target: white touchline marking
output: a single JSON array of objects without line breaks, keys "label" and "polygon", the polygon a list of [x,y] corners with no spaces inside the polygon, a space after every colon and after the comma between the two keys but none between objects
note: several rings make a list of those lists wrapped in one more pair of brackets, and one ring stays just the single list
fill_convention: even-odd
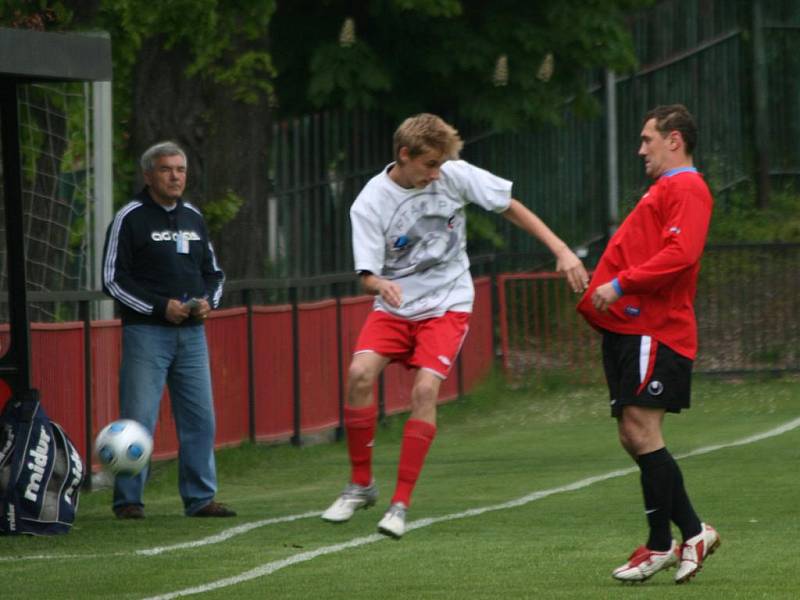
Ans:
[{"label": "white touchline marking", "polygon": [[322,513],[317,511],[268,519],[243,524],[223,531],[219,533],[203,539],[166,546],[138,550],[133,553],[137,555],[152,556],[176,550],[190,548],[194,548],[206,545],[218,543],[260,527],[273,524],[290,522],[301,519],[320,516]]},{"label": "white touchline marking", "polygon": [[308,561],[321,556],[387,539],[384,535],[375,533],[368,536],[355,538],[350,541],[323,547],[310,551],[297,554],[287,558],[267,563],[238,575],[207,584],[169,593],[151,598],[146,600],[164,600],[192,594],[201,593],[234,585],[263,576],[268,575],[285,567],[295,564]]},{"label": "white touchline marking", "polygon": [[7,557],[0,557],[0,562],[11,562],[28,560],[81,559],[91,559],[134,555],[143,556],[153,556],[181,549],[194,548],[222,542],[233,537],[261,527],[274,524],[290,522],[306,518],[317,517],[321,515],[321,511],[313,511],[304,513],[266,519],[243,524],[202,539],[166,546],[122,552],[97,554],[51,555],[31,555]]},{"label": "white touchline marking", "polygon": [[[178,597],[203,593],[238,584],[270,574],[289,566],[312,560],[318,557],[388,539],[379,533],[356,538],[347,542],[321,547],[315,550],[300,553],[284,559],[269,562],[234,576],[197,586],[157,596],[149,597],[143,600],[170,600]],[[559,487],[535,492],[507,502],[469,510],[440,517],[421,519],[408,523],[406,530],[409,531],[444,522],[481,515],[486,513],[518,507],[554,494],[581,489],[603,481],[629,474],[637,471],[639,467],[634,466],[590,477]],[[722,449],[746,445],[785,433],[800,427],[800,417],[773,429],[731,442],[702,447],[675,457],[679,459],[706,454]]]},{"label": "white touchline marking", "polygon": [[94,559],[112,557],[127,556],[131,554],[128,552],[118,552],[116,553],[90,554],[81,554],[49,555],[33,555],[11,556],[0,557],[0,562],[13,562],[39,560],[48,560],[83,559]]}]

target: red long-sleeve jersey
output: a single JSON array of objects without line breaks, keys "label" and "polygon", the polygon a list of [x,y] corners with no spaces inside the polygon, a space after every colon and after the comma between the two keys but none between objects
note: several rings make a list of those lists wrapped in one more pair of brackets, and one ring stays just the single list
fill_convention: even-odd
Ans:
[{"label": "red long-sleeve jersey", "polygon": [[[694,306],[697,279],[714,201],[703,178],[693,168],[681,168],[668,171],[656,180],[612,237],[599,262],[588,289],[578,304],[578,310],[592,326],[618,333],[649,336],[693,361],[697,353],[697,330]],[[597,286],[611,282],[615,277],[624,295],[604,313],[593,307],[591,297]]]}]

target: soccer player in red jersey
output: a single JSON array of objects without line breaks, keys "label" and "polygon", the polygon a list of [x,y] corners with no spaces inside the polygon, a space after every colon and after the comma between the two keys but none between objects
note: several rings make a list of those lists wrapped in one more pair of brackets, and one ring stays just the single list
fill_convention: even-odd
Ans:
[{"label": "soccer player in red jersey", "polygon": [[[697,331],[694,307],[697,278],[714,202],[706,183],[694,167],[692,155],[698,135],[694,119],[683,105],[655,107],[644,119],[639,154],[644,160],[646,174],[655,181],[609,241],[577,310],[602,334],[603,363],[610,394],[611,413],[617,420],[620,443],[639,465],[647,519],[650,531],[647,543],[635,550],[626,563],[613,571],[613,578],[624,581],[644,581],[661,570],[677,565],[676,583],[686,582],[698,572],[705,558],[719,546],[720,539],[715,529],[700,521],[688,497],[680,468],[665,446],[662,425],[665,413],[689,408],[692,365],[697,353]],[[671,520],[680,530],[684,541],[679,547],[671,536]]]},{"label": "soccer player in red jersey", "polygon": [[441,383],[448,375],[466,335],[474,294],[466,248],[466,204],[471,203],[498,213],[546,245],[557,259],[556,269],[564,273],[574,292],[584,291],[589,279],[581,261],[538,217],[510,195],[513,183],[457,158],[463,144],[456,130],[436,115],[422,114],[406,119],[393,135],[395,160],[367,183],[351,207],[354,265],[367,292],[376,296],[373,309],[359,335],[348,375],[348,397],[344,415],[352,477],[343,492],[321,517],[328,522],[344,522],[351,518],[355,510],[373,505],[378,493],[372,476],[371,459],[377,413],[372,390],[381,371],[394,360],[417,370],[411,393],[411,415],[404,427],[396,487],[389,508],[377,527],[381,533],[397,538],[402,537],[411,496],[436,431],[436,404]]}]

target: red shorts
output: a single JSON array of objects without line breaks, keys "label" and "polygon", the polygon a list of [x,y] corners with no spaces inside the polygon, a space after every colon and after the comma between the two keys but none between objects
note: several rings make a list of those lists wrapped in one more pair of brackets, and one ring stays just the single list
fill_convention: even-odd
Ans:
[{"label": "red shorts", "polygon": [[470,313],[450,311],[441,316],[417,321],[403,319],[375,309],[369,315],[360,333],[354,353],[372,351],[409,367],[430,370],[445,380],[456,359],[469,328]]}]

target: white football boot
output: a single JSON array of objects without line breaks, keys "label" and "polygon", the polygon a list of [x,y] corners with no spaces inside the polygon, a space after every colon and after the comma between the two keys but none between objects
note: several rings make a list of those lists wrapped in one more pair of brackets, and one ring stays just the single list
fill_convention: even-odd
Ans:
[{"label": "white football boot", "polygon": [[322,519],[329,522],[340,523],[348,521],[353,515],[355,511],[361,508],[365,509],[375,504],[378,496],[377,487],[373,479],[369,486],[362,486],[351,482],[346,485],[344,491],[322,515]]},{"label": "white football boot", "polygon": [[616,579],[625,582],[644,582],[658,572],[672,567],[678,564],[679,552],[677,544],[673,539],[671,547],[668,551],[653,551],[642,545],[633,552],[626,563],[613,571],[612,576]]},{"label": "white football boot", "polygon": [[403,536],[405,530],[405,526],[407,507],[401,501],[390,505],[388,509],[381,520],[378,525],[378,532],[384,535],[398,539]]},{"label": "white football boot", "polygon": [[720,537],[714,528],[702,522],[702,528],[700,533],[694,536],[682,544],[680,555],[680,564],[675,576],[675,580],[677,584],[685,583],[697,574],[702,567],[705,558],[714,553],[721,543]]}]

